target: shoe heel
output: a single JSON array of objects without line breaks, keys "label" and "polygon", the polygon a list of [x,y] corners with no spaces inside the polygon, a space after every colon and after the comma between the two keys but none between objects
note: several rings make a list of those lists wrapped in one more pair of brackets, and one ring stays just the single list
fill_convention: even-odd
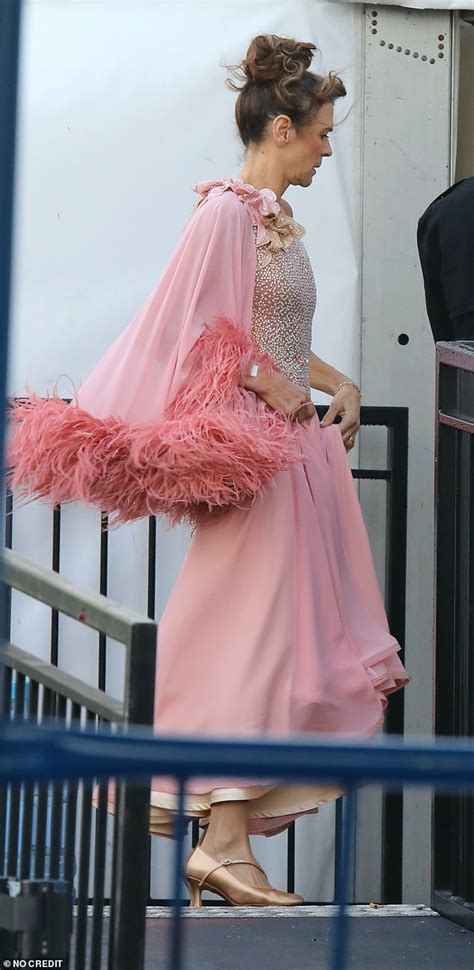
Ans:
[{"label": "shoe heel", "polygon": [[190,896],[190,906],[197,907],[202,907],[201,893],[202,895],[202,889],[199,885],[199,883],[191,879],[187,878],[186,881],[189,890]]}]

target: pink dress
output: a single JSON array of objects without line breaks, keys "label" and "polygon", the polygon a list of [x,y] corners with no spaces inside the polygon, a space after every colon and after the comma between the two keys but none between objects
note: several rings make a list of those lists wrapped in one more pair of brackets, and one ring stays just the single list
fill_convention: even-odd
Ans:
[{"label": "pink dress", "polygon": [[[159,625],[155,705],[155,731],[161,733],[240,736],[318,732],[361,738],[371,736],[383,723],[388,694],[407,685],[410,679],[397,654],[401,647],[390,633],[362,514],[343,441],[337,424],[321,428],[317,415],[297,427],[304,461],[278,473],[263,495],[249,510],[234,508],[214,525],[198,524]],[[308,367],[316,289],[311,265],[301,237],[305,229],[281,214],[281,240],[276,239],[274,251],[258,243],[251,333],[261,349],[271,355],[286,376],[309,389]],[[246,798],[249,803],[249,832],[273,835],[283,831],[296,816],[317,811],[317,806],[340,796],[341,790],[314,784],[282,784],[273,779],[238,779],[229,777],[192,779],[186,786],[185,815],[198,817],[205,828],[213,802]],[[152,782],[150,832],[171,835],[177,787],[172,778],[160,777]]]}]

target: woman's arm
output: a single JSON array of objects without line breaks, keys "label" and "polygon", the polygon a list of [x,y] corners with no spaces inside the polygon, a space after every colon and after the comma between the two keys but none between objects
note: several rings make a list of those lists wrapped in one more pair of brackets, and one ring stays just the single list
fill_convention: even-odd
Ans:
[{"label": "woman's arm", "polygon": [[344,384],[336,393],[336,389],[342,381],[351,381],[351,379],[318,357],[311,350],[309,361],[309,368],[310,386],[314,389],[320,390],[328,394],[332,394],[333,398],[326,413],[321,421],[321,426],[325,427],[333,422],[335,417],[340,413],[342,417],[339,426],[346,450],[350,450],[354,444],[355,437],[360,427],[360,393],[358,387],[350,383]]},{"label": "woman's arm", "polygon": [[334,395],[337,386],[344,380],[351,380],[347,376],[337,370],[329,364],[324,361],[311,351],[309,359],[309,377],[310,385],[313,389],[322,391],[328,394]]}]

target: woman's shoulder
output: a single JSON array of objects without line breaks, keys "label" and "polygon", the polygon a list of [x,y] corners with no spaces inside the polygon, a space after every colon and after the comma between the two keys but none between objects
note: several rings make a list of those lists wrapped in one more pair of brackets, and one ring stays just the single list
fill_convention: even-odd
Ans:
[{"label": "woman's shoulder", "polygon": [[193,211],[200,208],[205,200],[224,207],[235,209],[240,206],[251,216],[253,223],[261,223],[265,217],[277,214],[280,208],[274,192],[268,188],[258,189],[238,177],[204,181],[196,184],[192,189],[201,196],[194,205]]}]

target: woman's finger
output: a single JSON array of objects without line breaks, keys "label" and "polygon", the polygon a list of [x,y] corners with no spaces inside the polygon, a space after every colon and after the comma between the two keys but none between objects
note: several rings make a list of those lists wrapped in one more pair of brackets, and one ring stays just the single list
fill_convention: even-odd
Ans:
[{"label": "woman's finger", "polygon": [[349,450],[354,447],[357,431],[348,429],[343,437],[343,441],[345,446],[347,450]]}]

